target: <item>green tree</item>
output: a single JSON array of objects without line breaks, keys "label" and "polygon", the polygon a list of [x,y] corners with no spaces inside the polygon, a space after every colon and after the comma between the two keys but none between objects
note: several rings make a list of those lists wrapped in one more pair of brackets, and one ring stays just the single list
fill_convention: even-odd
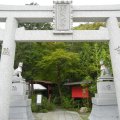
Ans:
[{"label": "green tree", "polygon": [[[100,72],[100,67],[99,62],[102,58],[105,61],[106,65],[110,67],[111,69],[111,63],[110,58],[109,47],[108,42],[85,42],[83,43],[73,43],[68,45],[70,45],[72,49],[70,49],[70,51],[77,52],[81,57],[80,61],[82,70],[80,73],[80,75],[82,78],[82,79],[86,76],[88,75],[92,77],[92,79],[96,79],[99,76]],[[105,27],[105,23],[97,22],[95,23],[91,23],[81,24],[78,26],[73,28],[76,30],[99,30],[100,26]]]},{"label": "green tree", "polygon": [[76,53],[66,51],[62,49],[56,49],[55,51],[50,53],[49,55],[43,56],[42,60],[38,62],[37,67],[41,68],[41,74],[44,80],[44,78],[46,78],[50,80],[51,80],[57,84],[60,97],[60,99],[62,98],[62,94],[60,84],[61,86],[62,81],[64,81],[66,77],[66,74],[70,72],[75,72],[79,67],[79,63],[80,59],[78,54]]},{"label": "green tree", "polygon": [[[48,49],[49,43],[38,43],[32,42],[34,43],[17,43],[16,48],[15,64],[15,66],[16,68],[18,64],[21,60],[24,63],[23,68],[23,76],[28,80],[34,80],[36,76],[36,71],[38,71],[38,69],[36,67],[37,61],[42,58],[43,54],[44,55],[51,51]],[[19,27],[23,27],[27,30],[50,30],[52,29],[52,25],[49,23],[21,23],[20,22]],[[33,4],[32,2],[31,4]]]},{"label": "green tree", "polygon": [[[24,77],[28,80],[33,80],[38,79],[38,80],[42,79],[47,80],[53,80],[52,75],[50,76],[49,76],[43,73],[49,73],[47,72],[51,73],[52,72],[48,69],[40,69],[38,65],[39,61],[40,61],[45,57],[43,56],[48,56],[52,53],[58,49],[61,49],[70,52],[74,52],[79,54],[77,55],[81,58],[79,62],[79,68],[75,66],[71,66],[75,69],[71,69],[64,74],[64,79],[71,79],[75,81],[79,81],[82,80],[88,76],[89,76],[95,81],[97,77],[98,77],[100,73],[100,69],[99,62],[101,59],[105,60],[106,64],[106,65],[110,65],[110,58],[108,42],[98,42],[100,43],[95,42],[91,43],[87,42],[80,43],[82,42],[77,43],[73,42],[68,43],[60,42],[50,42],[46,43],[42,42],[44,43],[17,43],[16,57],[15,64],[16,68],[19,61],[23,61],[24,62],[23,71]],[[24,26],[26,30],[50,30],[52,29],[52,25],[49,23],[23,23],[19,24],[19,27],[23,27]],[[97,30],[101,27],[99,26],[105,26],[105,24],[103,23],[89,23],[85,24],[82,24],[74,28],[76,30]],[[55,74],[53,74],[53,77],[54,77]]]}]

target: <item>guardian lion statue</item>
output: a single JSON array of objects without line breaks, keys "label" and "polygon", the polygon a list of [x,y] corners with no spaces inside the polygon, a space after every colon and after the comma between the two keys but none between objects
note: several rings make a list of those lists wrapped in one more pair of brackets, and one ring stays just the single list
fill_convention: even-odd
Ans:
[{"label": "guardian lion statue", "polygon": [[104,65],[104,61],[102,60],[100,61],[101,69],[100,67],[101,73],[100,77],[104,77],[111,76],[110,71],[111,70],[107,69],[109,68]]},{"label": "guardian lion statue", "polygon": [[16,76],[22,78],[22,74],[21,76],[23,64],[24,63],[20,62],[19,61],[18,68],[14,70],[13,76]]}]

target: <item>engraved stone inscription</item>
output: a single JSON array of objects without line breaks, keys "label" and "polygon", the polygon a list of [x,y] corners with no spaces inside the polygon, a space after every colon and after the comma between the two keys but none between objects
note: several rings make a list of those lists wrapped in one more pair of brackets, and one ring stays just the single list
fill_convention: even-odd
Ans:
[{"label": "engraved stone inscription", "polygon": [[72,16],[72,7],[71,5],[72,1],[54,1],[54,7],[53,5],[54,11],[53,10],[54,15],[53,13],[54,17],[53,19],[54,25],[54,34],[71,34],[73,33],[71,29],[72,29],[72,25],[73,21]]},{"label": "engraved stone inscription", "polygon": [[107,90],[111,90],[112,88],[111,87],[113,86],[110,85],[108,85],[106,86]]},{"label": "engraved stone inscription", "polygon": [[9,48],[3,48],[2,50],[2,54],[5,55],[10,55],[10,53]]},{"label": "engraved stone inscription", "polygon": [[115,49],[118,53],[119,55],[120,53],[120,46],[119,46],[116,48]]},{"label": "engraved stone inscription", "polygon": [[16,86],[12,86],[12,91],[17,91],[17,87]]},{"label": "engraved stone inscription", "polygon": [[58,5],[57,14],[57,22],[56,20],[57,24],[57,30],[63,30],[63,31],[71,29],[70,28],[70,22],[69,18],[70,20],[69,9],[69,5],[65,4],[60,4]]},{"label": "engraved stone inscription", "polygon": [[71,16],[71,2],[56,2],[55,5],[54,9],[55,7],[54,12],[55,13],[54,16],[55,14],[54,19],[55,30],[58,31],[70,31],[71,29],[71,25],[72,21]]}]

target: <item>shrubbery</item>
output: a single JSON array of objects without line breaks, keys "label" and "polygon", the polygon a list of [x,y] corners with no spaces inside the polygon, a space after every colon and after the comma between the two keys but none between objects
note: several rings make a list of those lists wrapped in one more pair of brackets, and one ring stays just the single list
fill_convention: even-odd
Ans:
[{"label": "shrubbery", "polygon": [[42,101],[41,105],[37,105],[36,102],[36,95],[33,95],[32,98],[32,112],[47,112],[55,109],[55,105],[51,102],[50,103],[46,97],[42,97]]},{"label": "shrubbery", "polygon": [[74,107],[73,103],[73,99],[72,98],[63,96],[62,99],[62,107],[69,109],[67,108],[73,108]]},{"label": "shrubbery", "polygon": [[55,108],[55,104],[49,101],[48,100],[46,97],[43,97],[42,102],[41,108],[44,109],[48,110],[48,111],[56,109]]}]

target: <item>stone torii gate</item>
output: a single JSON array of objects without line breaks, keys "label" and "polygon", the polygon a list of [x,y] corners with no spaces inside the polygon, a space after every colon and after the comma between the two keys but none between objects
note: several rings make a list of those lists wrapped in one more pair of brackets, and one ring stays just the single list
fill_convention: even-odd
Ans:
[{"label": "stone torii gate", "polygon": [[[13,70],[15,51],[16,42],[47,42],[56,41],[79,42],[92,41],[90,42],[99,41],[97,42],[105,41],[109,41],[109,45],[111,58],[114,77],[115,86],[116,90],[117,100],[119,112],[119,117],[120,115],[120,31],[118,23],[120,19],[120,5],[98,6],[73,6],[72,7],[71,2],[65,1],[54,2],[54,6],[18,6],[0,5],[0,21],[2,22],[6,22],[6,26],[5,30],[0,30],[0,41],[3,42],[2,47],[1,57],[0,78],[0,120],[8,120],[9,118],[10,93],[11,89]],[[18,23],[22,23],[20,22],[54,22],[54,30],[27,30],[19,28],[16,27],[18,27]],[[72,25],[72,22],[106,22],[107,24],[107,28],[98,30],[73,30],[71,29]]]}]

